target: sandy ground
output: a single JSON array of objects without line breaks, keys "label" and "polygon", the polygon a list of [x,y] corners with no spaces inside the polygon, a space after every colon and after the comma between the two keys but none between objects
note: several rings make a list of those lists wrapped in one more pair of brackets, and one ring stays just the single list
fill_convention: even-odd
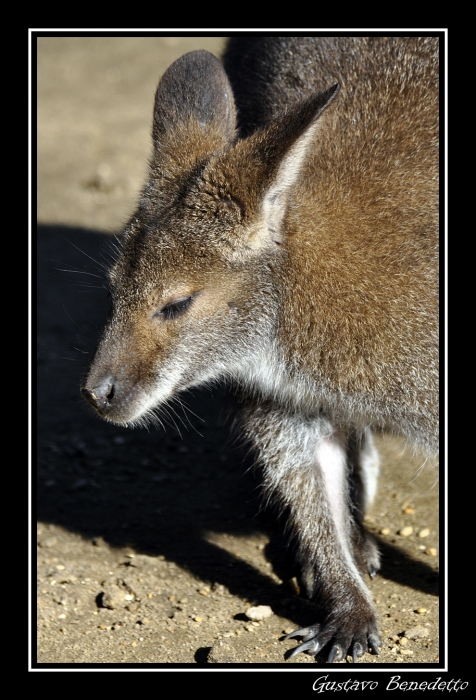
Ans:
[{"label": "sandy ground", "polygon": [[[192,665],[211,670],[235,664],[313,671],[325,667],[324,660],[303,654],[285,662],[285,652],[295,646],[295,641],[281,642],[282,634],[316,620],[316,611],[297,594],[295,572],[274,513],[261,510],[259,475],[228,427],[235,410],[234,398],[221,389],[186,396],[189,411],[180,412],[165,431],[126,430],[100,422],[79,397],[79,382],[107,311],[106,293],[102,283],[110,239],[132,210],[147,164],[153,97],[158,78],[174,59],[193,48],[206,48],[219,56],[224,40],[216,37],[49,37],[38,37],[37,56],[38,80],[38,336],[37,637],[30,660],[34,669],[94,664],[117,664],[119,668],[138,669],[141,665]],[[383,642],[381,656],[365,655],[358,668],[430,668],[436,678],[446,659],[439,643],[441,623],[438,593],[439,517],[438,474],[436,466],[407,451],[398,439],[379,436],[383,470],[379,495],[366,523],[380,543],[383,565],[379,576],[369,583],[380,616]],[[267,620],[252,622],[245,615],[251,605],[269,605],[274,613]]]}]

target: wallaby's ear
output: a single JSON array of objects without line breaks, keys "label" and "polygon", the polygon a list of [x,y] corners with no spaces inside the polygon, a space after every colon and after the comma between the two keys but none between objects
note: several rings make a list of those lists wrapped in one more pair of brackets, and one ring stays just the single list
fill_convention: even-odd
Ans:
[{"label": "wallaby's ear", "polygon": [[327,90],[312,97],[292,108],[271,122],[268,126],[237,143],[229,153],[230,163],[224,156],[225,170],[232,169],[238,174],[237,190],[235,196],[243,201],[246,214],[252,219],[258,217],[263,223],[255,234],[254,247],[261,247],[268,239],[278,240],[280,236],[281,224],[286,211],[288,195],[296,182],[314,141],[318,127],[320,116],[338,94],[340,87],[338,83]]},{"label": "wallaby's ear", "polygon": [[331,103],[341,87],[337,84],[326,91],[312,98],[292,114],[283,119],[281,123],[277,125],[276,133],[271,132],[267,137],[272,141],[279,139],[284,143],[280,154],[278,145],[276,152],[276,162],[270,173],[270,181],[262,202],[264,218],[270,231],[279,236],[281,222],[286,210],[286,201],[288,193],[297,180],[303,164],[309,152],[317,127],[318,119],[323,112]]},{"label": "wallaby's ear", "polygon": [[209,153],[220,149],[234,139],[236,124],[236,114],[233,93],[228,79],[220,61],[207,51],[201,50],[188,53],[177,60],[167,69],[156,90],[153,124],[154,161],[166,160],[171,156],[180,160],[187,154],[193,164]]}]

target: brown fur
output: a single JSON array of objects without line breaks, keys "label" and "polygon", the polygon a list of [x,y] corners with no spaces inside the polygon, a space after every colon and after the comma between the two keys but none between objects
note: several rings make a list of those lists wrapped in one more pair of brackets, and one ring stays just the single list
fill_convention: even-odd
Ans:
[{"label": "brown fur", "polygon": [[188,54],[171,66],[158,86],[155,102],[150,174],[136,212],[124,230],[122,250],[110,274],[113,310],[82,388],[84,396],[105,419],[124,424],[141,424],[177,392],[218,378],[231,378],[240,385],[247,402],[245,429],[263,465],[266,491],[289,509],[299,548],[299,558],[310,592],[323,610],[324,628],[310,627],[303,647],[315,653],[332,640],[331,661],[351,652],[355,660],[368,648],[378,650],[377,614],[358,572],[378,570],[378,553],[361,526],[363,508],[373,495],[378,463],[369,427],[396,431],[432,455],[438,450],[438,38],[396,38],[234,37],[227,46],[224,71],[219,61],[204,51]]}]

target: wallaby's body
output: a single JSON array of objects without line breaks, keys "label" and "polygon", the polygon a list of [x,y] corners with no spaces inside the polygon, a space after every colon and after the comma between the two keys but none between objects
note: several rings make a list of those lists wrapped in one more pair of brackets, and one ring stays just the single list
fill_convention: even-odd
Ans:
[{"label": "wallaby's body", "polygon": [[178,391],[225,376],[239,383],[246,401],[244,429],[263,462],[265,489],[289,509],[307,591],[320,604],[322,623],[297,632],[306,636],[300,648],[316,653],[329,642],[329,660],[339,660],[349,653],[356,659],[369,648],[377,651],[380,644],[375,609],[361,575],[378,571],[378,552],[362,526],[362,515],[375,493],[379,462],[370,430],[373,426],[402,434],[430,454],[438,451],[438,281],[437,258],[438,214],[438,38],[392,38],[236,37],[229,42],[223,66],[207,52],[189,53],[172,65],[161,80],[156,94],[150,174],[137,210],[125,229],[122,249],[110,273],[113,309],[81,391],[103,418],[123,424],[140,424]]}]

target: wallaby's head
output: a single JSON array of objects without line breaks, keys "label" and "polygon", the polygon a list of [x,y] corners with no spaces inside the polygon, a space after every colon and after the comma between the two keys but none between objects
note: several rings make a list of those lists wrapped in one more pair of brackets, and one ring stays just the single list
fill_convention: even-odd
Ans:
[{"label": "wallaby's head", "polygon": [[338,92],[338,85],[303,102],[248,138],[238,138],[234,100],[229,81],[219,60],[203,50],[184,55],[165,72],[156,92],[153,125],[153,149],[149,176],[137,209],[124,230],[120,252],[109,274],[112,310],[81,391],[102,417],[118,423],[135,424],[178,391],[222,376],[237,375],[270,340],[279,301],[279,268],[283,258],[282,233],[288,193],[297,178],[308,142],[317,127],[317,118]]}]

